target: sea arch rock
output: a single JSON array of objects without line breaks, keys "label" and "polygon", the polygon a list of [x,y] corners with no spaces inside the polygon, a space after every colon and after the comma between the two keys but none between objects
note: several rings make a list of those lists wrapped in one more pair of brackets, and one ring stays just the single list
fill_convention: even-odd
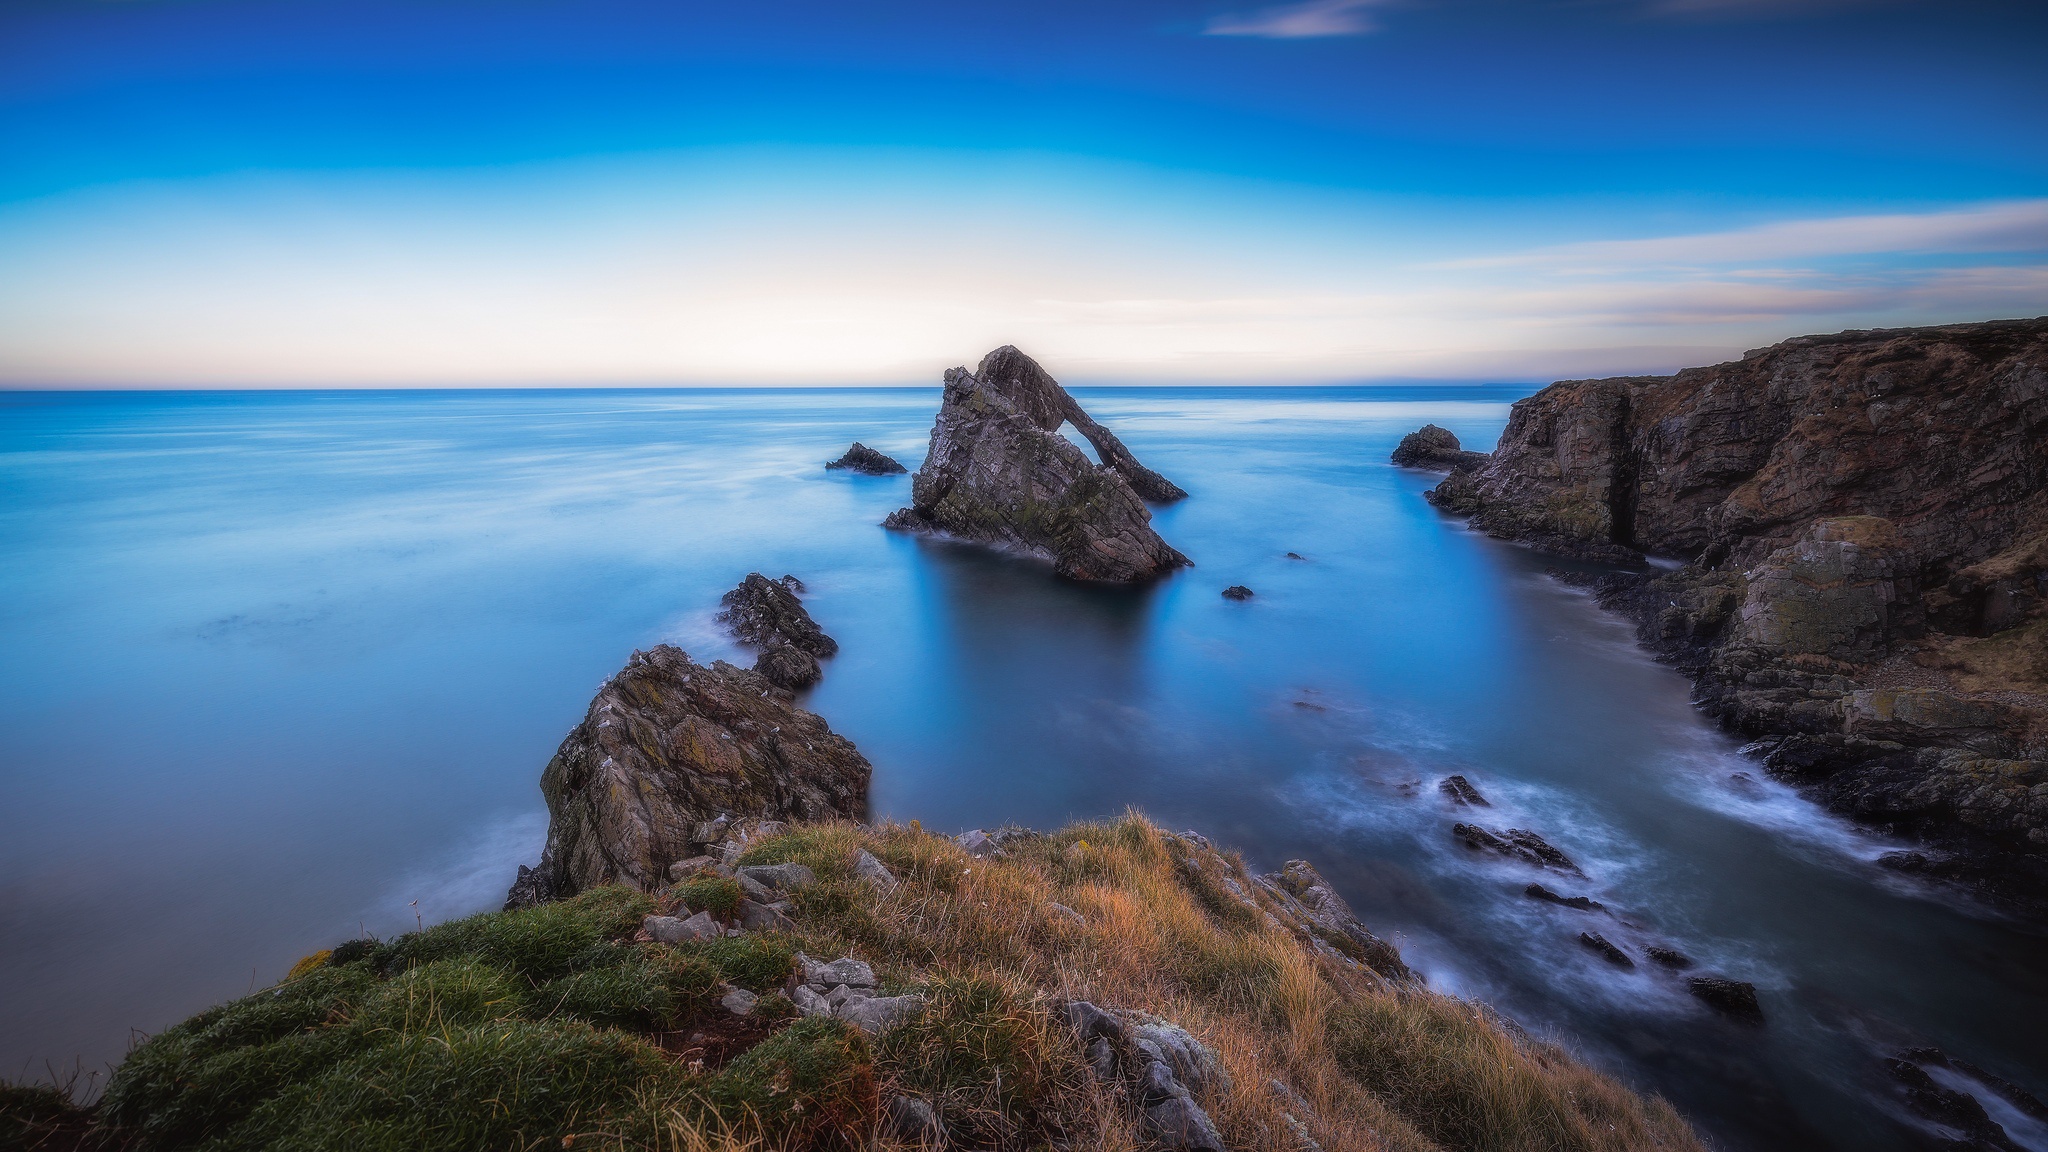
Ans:
[{"label": "sea arch rock", "polygon": [[[1114,435],[1092,419],[1036,362],[1012,346],[988,353],[974,372],[950,368],[926,459],[913,478],[912,506],[895,512],[883,523],[893,529],[940,533],[979,542],[1010,547],[1051,560],[1058,574],[1076,579],[1127,583],[1151,579],[1191,563],[1153,530],[1144,500],[1172,501],[1187,493],[1140,463]],[[1070,424],[1096,448],[1100,466],[1058,432],[1062,424]]]}]

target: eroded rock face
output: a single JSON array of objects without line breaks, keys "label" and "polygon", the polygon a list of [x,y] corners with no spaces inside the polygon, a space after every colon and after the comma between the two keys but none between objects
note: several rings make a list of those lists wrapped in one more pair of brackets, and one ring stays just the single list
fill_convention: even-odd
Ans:
[{"label": "eroded rock face", "polygon": [[[1167,501],[1185,497],[1184,491],[1143,466],[1030,358],[1007,345],[987,355],[974,373],[959,367],[946,372],[946,387],[926,460],[913,479],[912,505],[891,515],[884,524],[894,529],[937,532],[975,541],[1008,546],[1050,559],[1060,575],[1075,579],[1128,582],[1150,579],[1190,563],[1153,530],[1144,500]],[[1068,422],[1094,445],[1103,463],[1098,466],[1057,431]]]},{"label": "eroded rock face", "polygon": [[2040,497],[2048,482],[2048,317],[2044,319],[1802,337],[1748,354],[1740,361],[1655,377],[1560,382],[1516,404],[1497,449],[1475,478],[1480,509],[1474,525],[1511,537],[1691,557],[1719,547],[1739,566],[1751,565],[1798,540],[1818,519],[1848,515],[1879,516],[1893,523],[1904,551],[1940,567],[1945,578],[2042,529]]},{"label": "eroded rock face", "polygon": [[1431,500],[1488,532],[1576,556],[1638,564],[1646,552],[1689,560],[1680,571],[1589,578],[1604,604],[1635,616],[1642,641],[1695,678],[1700,706],[1754,743],[1769,770],[1809,785],[1830,807],[1935,841],[1938,874],[1970,879],[2017,903],[2048,914],[2048,803],[2031,792],[2048,766],[2048,319],[1804,337],[1746,355],[1741,361],[1659,377],[1561,382],[1519,403],[1486,466],[1445,479]]},{"label": "eroded rock face", "polygon": [[778,819],[859,818],[865,813],[871,766],[849,742],[756,673],[721,662],[701,667],[675,646],[661,645],[634,656],[599,692],[582,722],[570,733],[544,771],[541,784],[551,817],[544,857],[532,874],[547,897],[567,896],[600,883],[624,883],[650,892],[664,883],[672,865],[698,857],[702,826],[726,827],[718,818],[734,815]]},{"label": "eroded rock face", "polygon": [[1391,462],[1398,466],[1440,471],[1473,470],[1482,466],[1488,461],[1488,454],[1463,450],[1457,436],[1449,430],[1432,424],[1425,424],[1421,429],[1404,437],[1391,455]]},{"label": "eroded rock face", "polygon": [[1871,661],[1884,658],[1903,562],[1897,533],[1889,521],[1874,517],[1860,516],[1816,520],[1796,542],[1776,551],[1744,575],[1746,590],[1731,640],[1789,654],[1814,654],[1847,661]]}]

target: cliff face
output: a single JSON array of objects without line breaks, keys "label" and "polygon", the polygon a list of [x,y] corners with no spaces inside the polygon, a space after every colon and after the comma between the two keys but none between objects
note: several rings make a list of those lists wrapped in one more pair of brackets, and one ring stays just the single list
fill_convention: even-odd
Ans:
[{"label": "cliff face", "polygon": [[[946,387],[925,462],[913,477],[912,506],[891,514],[884,525],[901,530],[938,532],[973,541],[1006,545],[1051,559],[1058,574],[1075,579],[1127,582],[1149,579],[1190,563],[1153,530],[1144,499],[1163,501],[1184,498],[1185,492],[1139,463],[1115,436],[1094,421],[1039,365],[1011,346],[985,356],[975,373],[957,367],[946,372]],[[1096,447],[1103,464],[1098,466],[1057,431],[1069,422]]]},{"label": "cliff face", "polygon": [[1645,552],[1689,561],[1677,573],[1609,576],[1594,582],[1604,602],[1636,616],[1643,641],[1696,677],[1701,705],[1733,729],[1761,739],[1754,749],[1772,770],[1809,783],[1835,808],[1932,838],[1943,851],[1902,855],[1894,864],[1972,878],[2020,902],[2048,908],[2048,318],[1802,338],[1748,354],[1741,361],[1659,377],[1560,382],[1517,404],[1495,454],[1477,472],[1452,474],[1431,498],[1489,533],[1584,558],[1640,564]]},{"label": "cliff face", "polygon": [[551,817],[541,866],[523,870],[509,902],[516,905],[571,895],[602,884],[623,884],[646,891],[665,883],[669,866],[696,854],[698,827],[725,815],[808,820],[864,816],[872,767],[851,744],[759,674],[722,662],[700,667],[678,648],[661,645],[633,657],[597,694],[583,722],[569,734],[543,772],[541,784]]},{"label": "cliff face", "polygon": [[2041,495],[2048,486],[2048,319],[1801,337],[1745,356],[1742,360],[1669,376],[1561,382],[1517,404],[1492,460],[1474,476],[1476,525],[1516,537],[1554,535],[1560,545],[1612,556],[1612,545],[1657,554],[1751,564],[1794,542],[1817,518],[1853,515],[1884,517],[1934,581],[2002,551],[2028,526],[2043,529]]}]

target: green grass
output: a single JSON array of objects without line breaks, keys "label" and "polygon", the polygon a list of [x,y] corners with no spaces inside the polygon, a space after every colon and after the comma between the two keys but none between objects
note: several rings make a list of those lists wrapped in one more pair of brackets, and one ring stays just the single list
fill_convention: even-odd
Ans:
[{"label": "green grass", "polygon": [[713,875],[701,875],[673,887],[670,892],[692,913],[708,911],[716,918],[729,919],[735,915],[744,894],[738,882],[732,878]]},{"label": "green grass", "polygon": [[[202,1013],[142,1043],[116,1072],[94,1116],[66,1109],[60,1092],[0,1089],[0,1137],[79,1132],[96,1123],[106,1146],[189,1152],[607,1149],[613,1152],[728,1152],[875,1147],[882,1101],[894,1092],[919,1097],[938,1110],[958,1147],[1020,1150],[1050,1145],[1124,1152],[1145,1143],[1127,1101],[1096,1084],[1054,1007],[1068,996],[1161,1014],[1211,1044],[1231,1076],[1202,1099],[1232,1149],[1299,1152],[1293,1129],[1269,1083],[1279,1077],[1308,1099],[1314,1138],[1327,1152],[1698,1151],[1684,1120],[1460,1001],[1398,986],[1341,963],[1241,903],[1224,879],[1250,892],[1242,863],[1167,834],[1135,815],[1011,843],[1004,859],[972,859],[950,841],[909,826],[808,825],[749,847],[748,863],[802,862],[820,878],[795,896],[796,930],[666,945],[634,942],[654,897],[605,887],[541,908],[479,915],[387,941],[351,941],[307,958],[280,985]],[[801,1019],[783,994],[798,946],[821,960],[851,953],[871,962],[890,991],[922,991],[927,1010],[871,1041],[834,1019]],[[851,863],[862,849],[882,860],[903,882],[887,893],[855,878]],[[763,994],[751,1019],[732,1018],[717,1002],[728,983]]]}]

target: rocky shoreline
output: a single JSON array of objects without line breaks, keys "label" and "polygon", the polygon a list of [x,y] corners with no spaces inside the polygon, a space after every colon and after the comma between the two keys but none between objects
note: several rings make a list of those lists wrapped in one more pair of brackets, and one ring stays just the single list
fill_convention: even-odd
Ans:
[{"label": "rocky shoreline", "polygon": [[[1559,382],[1516,404],[1496,450],[1476,467],[1461,460],[1429,499],[1488,534],[1625,571],[1555,573],[1635,621],[1642,643],[1694,679],[1697,703],[1725,727],[1750,739],[1747,752],[1833,810],[1924,844],[1886,859],[1889,867],[1966,882],[2001,905],[2035,917],[2048,915],[2048,319],[1799,337],[1726,364],[1665,376]],[[1651,569],[1650,556],[1681,560],[1676,570]],[[1434,454],[1412,462],[1445,466],[1440,443]]]}]

